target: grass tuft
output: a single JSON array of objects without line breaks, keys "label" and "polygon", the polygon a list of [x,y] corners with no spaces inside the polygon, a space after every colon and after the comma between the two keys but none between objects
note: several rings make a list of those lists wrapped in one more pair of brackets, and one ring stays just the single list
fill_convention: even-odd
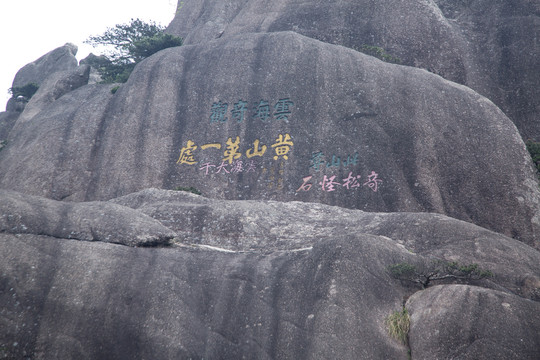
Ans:
[{"label": "grass tuft", "polygon": [[404,306],[401,311],[396,311],[394,312],[386,318],[385,322],[388,328],[389,335],[399,341],[405,345],[407,345],[408,341],[408,335],[410,327],[410,317],[407,310]]}]

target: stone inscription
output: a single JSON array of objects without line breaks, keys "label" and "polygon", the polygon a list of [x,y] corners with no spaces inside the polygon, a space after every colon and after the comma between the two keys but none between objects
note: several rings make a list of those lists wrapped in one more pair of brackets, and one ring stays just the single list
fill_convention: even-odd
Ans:
[{"label": "stone inscription", "polygon": [[267,152],[270,153],[274,160],[283,159],[288,160],[291,149],[294,145],[293,141],[289,133],[279,134],[273,143],[268,145],[261,143],[260,139],[256,139],[253,143],[248,145],[250,147],[244,152],[239,151],[241,143],[239,135],[234,138],[229,137],[224,144],[218,142],[201,144],[200,146],[191,140],[187,141],[186,145],[181,148],[179,157],[176,164],[194,165],[200,162],[197,159],[198,152],[208,151],[212,149],[222,152],[221,162],[231,164],[235,161],[241,159],[243,155],[248,159],[256,157],[263,157]]},{"label": "stone inscription", "polygon": [[317,182],[313,180],[313,175],[306,176],[302,179],[302,183],[296,192],[303,192],[310,191],[314,185],[319,185],[315,188],[325,192],[332,192],[339,189],[346,190],[355,190],[362,187],[366,187],[375,192],[377,192],[383,180],[379,179],[376,172],[373,171],[361,182],[362,175],[353,175],[353,172],[349,172],[348,176],[344,178],[339,178],[335,175],[329,176],[324,174],[321,181]]},{"label": "stone inscription", "polygon": [[243,122],[246,118],[250,117],[254,120],[266,123],[273,120],[278,121],[282,120],[288,122],[294,103],[290,98],[280,98],[277,102],[271,103],[267,100],[262,99],[259,101],[253,103],[252,107],[248,107],[248,102],[241,99],[234,103],[230,107],[229,103],[219,101],[212,104],[209,118],[211,123],[221,123],[226,122],[230,119],[239,123]]},{"label": "stone inscription", "polygon": [[322,178],[317,174],[307,175],[302,178],[302,182],[296,192],[305,192],[310,191],[315,185],[315,189],[326,192],[333,192],[339,190],[346,190],[351,191],[366,187],[374,192],[378,191],[380,186],[384,181],[379,178],[379,174],[373,171],[365,177],[359,174],[355,174],[353,171],[349,171],[348,176],[345,177],[332,174],[328,176],[325,172],[332,169],[337,170],[352,167],[358,164],[358,152],[354,152],[353,154],[341,155],[334,154],[327,157],[322,151],[318,151],[311,154],[310,164],[309,169],[313,169],[316,172],[322,172]]},{"label": "stone inscription", "polygon": [[342,167],[345,168],[351,166],[356,165],[358,161],[358,152],[354,153],[354,155],[347,155],[347,159],[343,156],[332,155],[329,161],[325,161],[325,154],[322,152],[316,152],[312,154],[310,168],[312,168],[316,171],[324,170],[326,168],[334,167],[338,168]]}]

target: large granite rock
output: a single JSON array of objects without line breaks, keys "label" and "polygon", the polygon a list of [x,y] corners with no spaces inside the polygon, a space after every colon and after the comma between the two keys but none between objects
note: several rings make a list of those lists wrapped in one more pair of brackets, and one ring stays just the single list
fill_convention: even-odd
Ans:
[{"label": "large granite rock", "polygon": [[0,233],[44,235],[55,238],[108,242],[132,246],[152,246],[168,244],[171,239],[176,236],[174,232],[144,214],[116,204],[95,202],[81,203],[60,202],[35,196],[25,195],[9,191],[0,190]]},{"label": "large granite rock", "polygon": [[[461,285],[447,285],[434,287],[414,295],[405,304],[411,313],[411,328],[409,334],[412,358],[425,360],[438,359],[475,359],[480,360],[503,359],[537,359],[540,347],[540,303],[514,297],[497,291]],[[494,337],[493,333],[498,333],[502,335]]]},{"label": "large granite rock", "polygon": [[26,65],[17,72],[13,81],[13,87],[19,87],[31,83],[41,84],[47,77],[56,72],[61,71],[73,70],[78,67],[78,62],[75,56],[78,49],[76,45],[69,43],[66,44],[53,50],[34,61]]},{"label": "large granite rock", "polygon": [[423,70],[386,63],[348,48],[324,43],[290,32],[250,34],[224,38],[202,44],[164,50],[140,63],[127,82],[113,96],[109,91],[112,86],[88,86],[72,91],[55,101],[24,117],[11,132],[12,139],[0,155],[0,187],[58,199],[81,200],[110,199],[148,187],[173,188],[180,186],[195,186],[209,197],[229,199],[260,199],[313,201],[370,211],[417,211],[438,212],[478,224],[537,246],[538,229],[539,191],[529,156],[513,123],[490,101],[471,90]]},{"label": "large granite rock", "polygon": [[497,275],[498,290],[505,289],[526,298],[540,300],[540,265],[537,251],[524,244],[509,242],[507,237],[466,222],[453,219],[443,215],[422,213],[372,213],[319,204],[299,202],[253,201],[238,201],[214,200],[184,192],[150,189],[145,190],[112,200],[110,202],[135,209],[157,220],[176,233],[175,242],[181,244],[212,246],[234,252],[256,251],[265,252],[307,248],[320,239],[348,236],[354,236],[359,233],[394,239],[402,247],[427,259],[431,257],[466,263],[478,263],[481,267],[493,270]]},{"label": "large granite rock", "polygon": [[47,106],[66,94],[80,87],[88,84],[90,70],[90,66],[84,65],[71,70],[62,71],[58,71],[51,74],[44,80],[40,87],[27,104],[25,105],[24,110],[18,120],[19,125],[31,119],[37,114],[46,109]]},{"label": "large granite rock", "polygon": [[9,133],[15,124],[20,114],[19,112],[15,111],[8,111],[4,112],[0,112],[0,141],[6,141],[7,138]]},{"label": "large granite rock", "polygon": [[[135,222],[146,212],[171,228],[181,228],[181,223],[170,219],[186,219],[186,232],[193,228],[192,237],[181,236],[171,248],[137,248],[101,242],[73,241],[48,232],[48,223],[35,221],[33,232],[22,232],[7,226],[0,233],[0,356],[11,358],[55,359],[142,358],[177,359],[223,358],[292,359],[407,359],[408,348],[388,335],[384,319],[405,304],[411,315],[410,345],[414,357],[429,358],[430,353],[444,359],[457,355],[462,359],[507,359],[508,353],[520,359],[535,359],[540,347],[536,336],[540,325],[538,301],[527,300],[520,290],[520,278],[540,278],[540,252],[515,240],[442,215],[428,214],[375,214],[318,204],[212,200],[186,193],[150,189],[111,201],[136,207],[141,212]],[[391,277],[386,267],[399,262],[419,263],[434,257],[466,264],[475,252],[480,265],[492,271],[495,276],[466,285],[441,285],[422,291]],[[8,192],[15,205],[2,207],[2,215],[13,208],[45,209],[45,215],[30,211],[24,215],[28,218],[53,218],[63,212],[62,206],[75,206]],[[235,224],[223,234],[219,227],[228,220],[224,213],[243,214],[242,223],[263,213],[253,224],[260,229]],[[77,204],[82,208],[125,209],[117,204],[94,202],[89,204]],[[122,230],[109,211],[104,227]],[[252,247],[245,243],[231,243],[230,239],[253,239],[256,232],[259,236]]]},{"label": "large granite rock", "polygon": [[[510,116],[523,135],[540,133],[532,120],[538,113],[538,60],[535,36],[539,9],[532,1],[340,1],[248,0],[216,1],[184,1],[168,31],[185,37],[188,45],[159,52],[138,65],[127,82],[113,94],[113,85],[89,84],[90,67],[74,63],[75,48],[67,44],[20,70],[13,85],[37,82],[41,88],[23,109],[13,102],[0,118],[0,358],[65,359],[200,359],[204,358],[321,359],[427,359],[538,359],[540,320],[540,194],[530,157]],[[424,290],[412,281],[391,277],[389,266],[405,262],[421,271],[441,262],[476,265],[493,273],[488,279],[443,278]],[[390,337],[385,318],[404,307],[411,313],[411,328],[405,345]],[[386,63],[358,51],[383,49],[400,58],[403,66]],[[206,197],[166,189],[198,188]],[[496,102],[503,111],[479,93],[449,80],[466,84]]]},{"label": "large granite rock", "polygon": [[540,53],[537,46],[537,34],[540,29],[540,6],[538,2],[527,0],[481,0],[471,1],[437,0],[408,1],[398,0],[372,0],[324,1],[284,0],[269,1],[255,0],[238,0],[226,1],[215,0],[211,1],[179,1],[179,10],[166,31],[185,38],[185,44],[193,44],[243,33],[285,31],[290,30],[326,42],[343,45],[361,51],[366,46],[380,47],[406,65],[425,68],[448,79],[468,86],[494,101],[515,122],[523,137],[540,139],[540,124],[537,120],[540,109]]}]

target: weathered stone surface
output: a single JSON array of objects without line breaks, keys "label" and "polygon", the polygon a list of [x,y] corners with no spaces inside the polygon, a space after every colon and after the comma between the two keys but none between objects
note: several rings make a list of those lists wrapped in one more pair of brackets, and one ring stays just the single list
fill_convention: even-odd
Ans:
[{"label": "weathered stone surface", "polygon": [[[539,61],[536,43],[539,9],[532,1],[319,1],[207,0],[186,2],[167,31],[184,36],[188,45],[159,52],[138,65],[128,81],[112,94],[112,85],[89,84],[90,67],[74,65],[72,46],[61,47],[21,70],[13,85],[37,81],[42,86],[21,113],[0,113],[0,168],[0,358],[65,359],[183,358],[332,359],[407,359],[411,349],[413,358],[534,359],[540,352],[540,215],[540,192],[528,153],[508,113],[523,134],[537,134]],[[433,280],[435,287],[422,290],[414,282],[392,278],[387,267],[398,263],[414,264],[420,270],[435,260],[475,264],[494,273],[492,277],[476,280],[457,279]],[[385,318],[405,305],[411,314],[410,349],[388,336]],[[365,45],[382,47],[408,67],[389,64],[358,52]],[[197,187],[206,197],[168,189]],[[500,105],[503,111],[474,91],[444,78],[468,85]],[[440,76],[410,66],[426,68]]]},{"label": "weathered stone surface", "polygon": [[[0,231],[0,304],[0,356],[40,358],[157,358],[161,359],[204,358],[407,359],[407,348],[388,335],[384,319],[394,311],[400,310],[405,298],[416,290],[389,276],[387,267],[398,262],[417,263],[434,256],[466,264],[474,246],[480,266],[493,266],[494,277],[475,284],[501,291],[470,287],[436,287],[414,294],[406,304],[412,314],[412,329],[409,337],[414,356],[430,353],[449,358],[470,341],[468,327],[456,332],[446,339],[435,337],[464,322],[477,326],[482,340],[461,353],[464,359],[474,359],[480,350],[494,359],[507,359],[497,355],[496,350],[512,350],[517,358],[530,359],[540,348],[537,340],[532,339],[540,325],[537,314],[526,318],[525,313],[538,313],[538,303],[519,297],[517,272],[539,279],[540,253],[517,241],[464,222],[433,214],[376,214],[318,204],[295,202],[290,203],[211,200],[187,193],[149,189],[113,201],[129,205],[153,216],[171,228],[182,228],[181,222],[172,220],[184,218],[185,232],[193,231],[191,237],[183,236],[181,245],[167,248],[135,248],[100,242],[71,241],[45,236],[46,231],[11,234]],[[88,204],[59,203],[49,200],[9,193],[12,199],[22,197],[31,217],[33,209],[44,209],[43,203],[64,206],[106,209],[117,204],[95,202]],[[258,231],[259,239],[254,247],[233,246],[227,239],[254,237]],[[495,300],[512,311],[498,319],[487,318],[496,305]],[[234,216],[242,217],[229,232],[215,230]],[[446,308],[451,316],[441,321],[438,314]],[[526,346],[511,342],[519,337],[528,342]],[[62,212],[48,205],[46,214]],[[23,209],[23,205],[4,205],[9,209]],[[491,350],[483,345],[495,343],[502,344]],[[467,289],[440,294],[444,289]],[[496,331],[485,331],[489,325],[497,325]],[[44,222],[35,226],[46,230],[48,224]],[[467,304],[461,316],[458,308]],[[484,322],[486,326],[475,323],[473,319]],[[501,339],[511,332],[510,340]],[[193,217],[198,211],[205,216]]]},{"label": "weathered stone surface", "polygon": [[0,141],[8,139],[8,135],[17,120],[18,116],[19,118],[20,113],[15,111],[8,111],[4,112],[0,112]]},{"label": "weathered stone surface", "polygon": [[[91,84],[100,83],[102,80],[101,76],[97,70],[93,67],[91,67],[89,79],[88,84]],[[89,65],[94,62],[99,58],[105,56],[96,56],[95,54],[91,53],[84,59],[80,60],[79,65]]]},{"label": "weathered stone surface", "polygon": [[412,358],[429,360],[434,359],[468,359],[483,360],[498,359],[533,360],[538,358],[540,346],[540,303],[514,297],[497,291],[462,285],[446,285],[434,287],[422,292],[418,292],[409,299],[406,305],[411,314],[411,327],[409,335]]},{"label": "weathered stone surface", "polygon": [[88,83],[90,70],[90,66],[86,65],[72,70],[54,72],[44,80],[40,87],[23,109],[24,110],[19,119],[20,124],[29,120],[34,116],[42,111],[50,104],[66,94]]},{"label": "weathered stone surface", "polygon": [[58,238],[117,243],[132,246],[142,246],[166,244],[175,236],[174,232],[144,214],[116,204],[94,202],[82,203],[61,202],[4,190],[0,190],[0,233],[45,235]]},{"label": "weathered stone surface", "polygon": [[86,188],[91,179],[92,157],[102,129],[102,122],[107,103],[112,96],[110,86],[100,85],[84,86],[66,94],[49,105],[45,111],[40,112],[39,116],[28,121],[18,122],[10,134],[6,148],[0,154],[1,170],[0,175],[7,186],[3,188],[18,189],[30,194],[45,196],[59,200],[77,200],[85,198]]},{"label": "weathered stone surface", "polygon": [[8,101],[6,105],[6,112],[15,112],[20,113],[24,110],[26,103],[26,99],[22,98],[17,99],[13,97],[11,97]]},{"label": "weathered stone surface", "polygon": [[[184,192],[148,189],[110,201],[140,211],[154,218],[177,233],[176,242],[188,245],[207,245],[234,251],[258,251],[267,252],[308,248],[322,239],[363,234],[381,236],[392,239],[416,256],[418,262],[435,258],[466,264],[478,263],[481,268],[489,269],[496,274],[493,284],[482,284],[514,293],[526,298],[540,300],[540,253],[526,245],[472,224],[436,214],[414,213],[372,213],[319,204],[299,202],[251,201],[236,201],[214,200]],[[401,262],[397,257],[394,262]]]},{"label": "weathered stone surface", "polygon": [[[0,302],[4,304],[1,319],[0,343],[8,355],[21,356],[24,351],[35,359],[68,358],[94,359],[149,358],[169,359],[196,358],[254,358],[261,359],[294,358],[316,359],[338,357],[343,359],[376,358],[406,359],[406,351],[385,334],[383,317],[400,304],[403,293],[394,287],[392,279],[380,277],[375,271],[382,271],[388,252],[402,252],[388,240],[362,236],[358,241],[327,242],[310,250],[295,252],[279,252],[264,256],[255,253],[233,254],[207,250],[133,249],[119,246],[73,242],[29,236],[0,235],[0,251],[5,255],[0,262],[3,290],[0,294]],[[378,282],[377,291],[369,290],[374,282]]]},{"label": "weathered stone surface", "polygon": [[29,83],[35,83],[39,85],[54,72],[72,70],[78,67],[78,62],[75,56],[78,50],[76,45],[68,43],[55,49],[36,60],[26,65],[17,72],[13,82],[13,87],[18,87],[23,86]]},{"label": "weathered stone surface", "polygon": [[[529,156],[512,122],[491,102],[469,89],[422,70],[389,64],[341,46],[327,44],[290,32],[265,34],[250,34],[213,41],[201,45],[167,49],[143,61],[115,95],[108,94],[105,86],[93,88],[97,95],[89,96],[90,88],[74,91],[45,107],[29,121],[18,121],[13,142],[0,155],[0,187],[59,199],[82,200],[109,199],[148,187],[173,188],[180,186],[196,186],[209,197],[231,199],[260,199],[313,201],[370,211],[423,211],[444,213],[535,244],[538,232],[539,191]],[[263,99],[270,102],[272,117],[263,122],[252,107]],[[244,118],[240,123],[231,113],[240,100],[247,102]],[[227,111],[221,119],[214,107],[227,102]],[[288,112],[279,119],[280,104],[290,101]],[[236,142],[238,154],[230,155]]]},{"label": "weathered stone surface", "polygon": [[381,47],[406,65],[425,68],[448,79],[468,86],[494,101],[516,124],[524,138],[540,138],[540,124],[537,120],[540,109],[540,52],[537,46],[537,34],[540,29],[540,6],[537,2],[528,0],[478,0],[474,1],[432,0],[415,1],[387,0],[321,1],[287,0],[265,1],[260,0],[204,1],[179,1],[179,10],[166,31],[185,38],[185,44],[195,44],[242,33],[292,31],[326,42],[343,45],[360,51],[364,45]]}]

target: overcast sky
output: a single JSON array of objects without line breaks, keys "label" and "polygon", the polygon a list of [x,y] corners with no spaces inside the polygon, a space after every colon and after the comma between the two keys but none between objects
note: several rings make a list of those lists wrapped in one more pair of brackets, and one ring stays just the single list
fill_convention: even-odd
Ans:
[{"label": "overcast sky", "polygon": [[4,111],[6,102],[9,98],[7,91],[11,86],[16,72],[26,64],[35,60],[46,53],[68,42],[76,44],[79,48],[77,56],[79,60],[85,57],[92,51],[92,47],[82,43],[91,35],[97,35],[103,33],[108,27],[112,27],[117,24],[128,23],[131,18],[139,18],[146,21],[152,20],[164,26],[168,25],[174,16],[177,0],[97,0],[87,1],[65,0],[0,0],[0,111]]}]

